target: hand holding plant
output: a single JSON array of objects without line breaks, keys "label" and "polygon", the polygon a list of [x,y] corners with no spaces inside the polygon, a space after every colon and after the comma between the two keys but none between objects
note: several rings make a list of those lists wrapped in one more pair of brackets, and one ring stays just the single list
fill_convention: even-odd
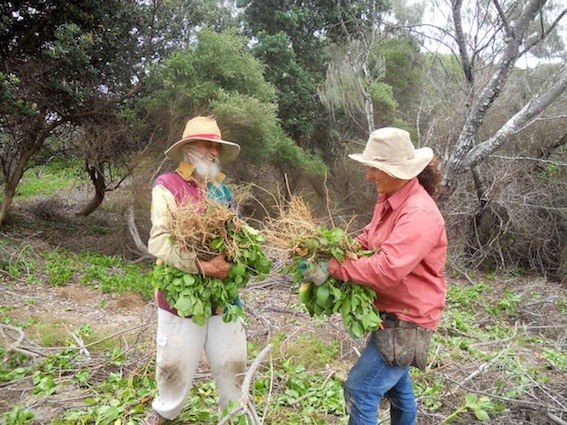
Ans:
[{"label": "hand holding plant", "polygon": [[199,211],[192,205],[181,205],[172,219],[173,239],[188,249],[196,252],[201,265],[206,264],[204,274],[189,274],[175,268],[164,265],[154,267],[153,279],[154,287],[163,291],[165,299],[177,312],[182,317],[191,317],[196,324],[203,325],[218,307],[223,309],[223,321],[230,322],[243,315],[242,309],[236,305],[239,289],[245,286],[252,276],[264,277],[271,269],[271,262],[265,254],[261,246],[263,238],[260,232],[246,224],[236,213],[218,204],[207,202],[205,211]]},{"label": "hand holding plant", "polygon": [[313,283],[318,286],[322,285],[329,277],[328,266],[328,261],[324,261],[317,263],[313,263],[305,260],[301,260],[298,265],[298,267],[302,274],[305,281]]},{"label": "hand holding plant", "polygon": [[299,197],[293,197],[277,220],[272,220],[268,225],[267,237],[271,245],[278,247],[288,253],[292,260],[288,270],[297,285],[299,298],[311,316],[341,314],[343,322],[351,336],[358,338],[378,328],[381,322],[379,314],[374,305],[376,293],[369,288],[348,282],[342,282],[328,275],[328,262],[332,257],[342,263],[347,257],[352,259],[375,253],[371,251],[360,250],[360,244],[352,239],[345,231],[337,227],[328,228],[316,224],[307,207]]}]

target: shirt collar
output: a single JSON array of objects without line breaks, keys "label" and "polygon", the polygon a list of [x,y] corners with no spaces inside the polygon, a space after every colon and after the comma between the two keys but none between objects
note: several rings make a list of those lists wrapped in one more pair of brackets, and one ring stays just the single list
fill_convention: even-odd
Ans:
[{"label": "shirt collar", "polygon": [[[183,161],[178,164],[179,165],[175,171],[177,174],[181,176],[184,180],[188,182],[193,180],[193,176],[195,169],[194,165]],[[220,184],[227,177],[223,173],[219,173],[218,177],[212,182],[216,184]]]},{"label": "shirt collar", "polygon": [[406,200],[410,193],[411,193],[418,187],[419,183],[416,176],[405,185],[403,187],[387,198],[385,200],[390,206],[395,211]]}]

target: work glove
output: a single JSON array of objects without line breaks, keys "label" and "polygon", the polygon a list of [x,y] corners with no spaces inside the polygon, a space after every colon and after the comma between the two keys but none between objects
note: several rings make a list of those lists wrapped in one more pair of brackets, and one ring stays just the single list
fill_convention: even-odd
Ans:
[{"label": "work glove", "polygon": [[301,272],[305,281],[309,281],[313,283],[318,286],[322,285],[329,277],[328,265],[328,261],[318,262],[320,263],[315,263],[305,260],[301,260],[299,264],[299,269]]}]

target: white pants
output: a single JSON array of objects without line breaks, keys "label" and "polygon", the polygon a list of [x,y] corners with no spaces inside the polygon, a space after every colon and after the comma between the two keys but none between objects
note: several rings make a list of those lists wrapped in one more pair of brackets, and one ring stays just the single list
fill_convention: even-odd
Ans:
[{"label": "white pants", "polygon": [[192,385],[193,378],[198,365],[203,348],[207,356],[208,362],[219,392],[219,406],[222,410],[232,401],[238,402],[246,367],[246,337],[242,319],[229,323],[224,323],[220,315],[210,317],[204,326],[196,325],[190,318],[181,318],[162,309],[158,309],[156,376],[159,395],[152,403],[153,409],[165,419],[174,419],[179,415],[185,403],[187,395]]}]

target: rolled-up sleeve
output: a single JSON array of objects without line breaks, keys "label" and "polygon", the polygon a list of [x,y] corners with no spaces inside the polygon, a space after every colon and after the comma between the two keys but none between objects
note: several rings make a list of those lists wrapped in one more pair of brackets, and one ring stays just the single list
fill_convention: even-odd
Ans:
[{"label": "rolled-up sleeve", "polygon": [[383,289],[395,286],[405,278],[431,251],[438,243],[443,233],[443,223],[439,222],[426,211],[418,207],[407,209],[401,214],[387,239],[382,243],[380,251],[372,256],[355,260],[346,260],[342,265],[332,259],[329,270],[332,276],[343,281],[351,281],[371,288],[378,292]]},{"label": "rolled-up sleeve", "polygon": [[176,268],[188,273],[196,274],[199,273],[196,262],[196,257],[195,253],[185,249],[171,239],[171,232],[168,225],[170,213],[176,209],[176,203],[173,194],[164,187],[160,185],[156,185],[152,190],[151,215],[152,226],[150,232],[148,244],[148,249],[149,253],[162,260],[165,264]]}]

